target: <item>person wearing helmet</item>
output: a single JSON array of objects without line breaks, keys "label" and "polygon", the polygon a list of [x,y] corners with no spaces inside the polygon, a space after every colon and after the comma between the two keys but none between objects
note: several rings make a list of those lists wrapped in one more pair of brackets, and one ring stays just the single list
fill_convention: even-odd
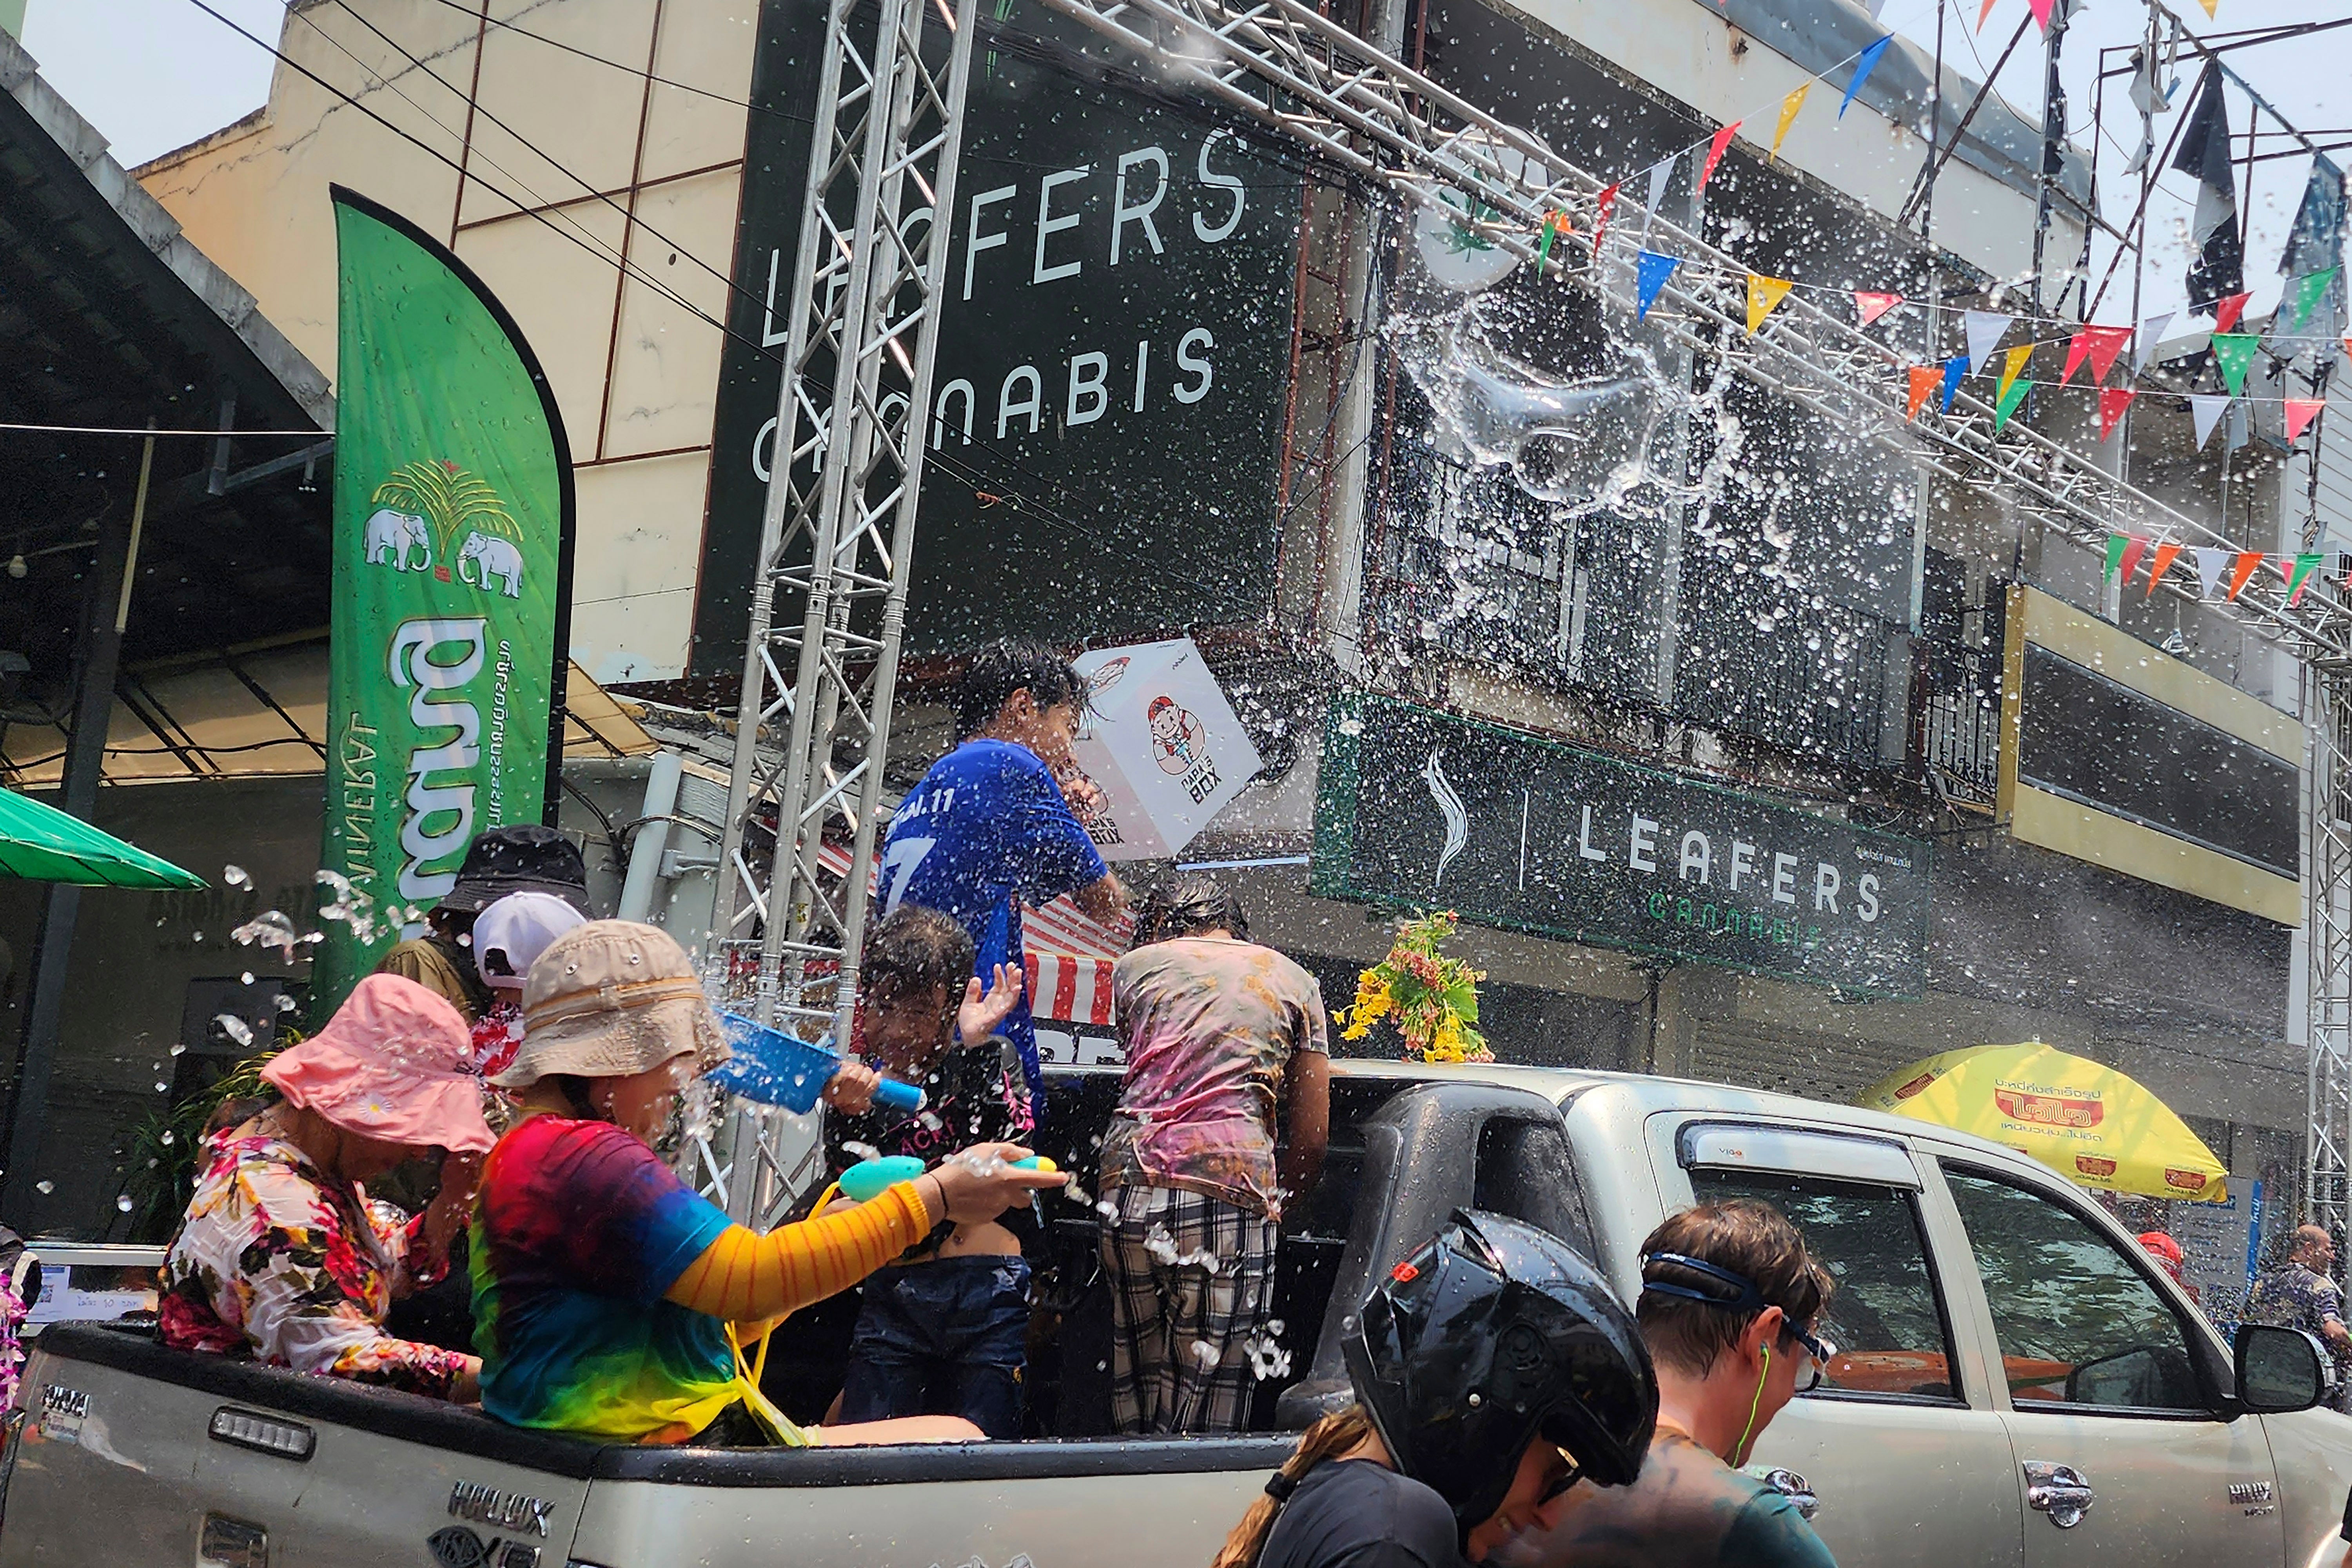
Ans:
[{"label": "person wearing helmet", "polygon": [[1555,1237],[1502,1215],[1461,1210],[1438,1235],[1397,1266],[1370,1298],[1343,1345],[1357,1403],[1316,1422],[1228,1539],[1213,1568],[1446,1568],[1485,1560],[1508,1542],[1555,1524],[1578,1480],[1622,1487],[1638,1475],[1657,1412],[1657,1381],[1636,1324],[1593,1266]]},{"label": "person wearing helmet", "polygon": [[1769,1422],[1795,1394],[1816,1386],[1836,1351],[1816,1333],[1832,1282],[1794,1225],[1769,1203],[1741,1198],[1706,1205],[1668,1218],[1643,1244],[1638,1322],[1655,1364],[1660,1394],[1654,1441],[1635,1483],[1613,1490],[1580,1493],[1532,1556],[1555,1568],[1833,1568],[1835,1561],[1792,1501],[1762,1479],[1740,1470]]}]

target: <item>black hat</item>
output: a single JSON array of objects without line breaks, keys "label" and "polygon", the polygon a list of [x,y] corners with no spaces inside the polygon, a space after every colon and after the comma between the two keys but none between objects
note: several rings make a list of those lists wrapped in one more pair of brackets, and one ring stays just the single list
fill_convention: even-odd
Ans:
[{"label": "black hat", "polygon": [[562,899],[586,915],[594,915],[588,904],[584,862],[579,848],[557,830],[536,824],[515,824],[487,829],[472,840],[451,891],[439,901],[436,909],[459,914],[477,914],[499,898],[517,892],[542,892]]},{"label": "black hat", "polygon": [[1658,1390],[1651,1358],[1635,1322],[1591,1264],[1559,1239],[1522,1222],[1492,1213],[1459,1211],[1439,1235],[1399,1265],[1370,1296],[1343,1349],[1356,1393],[1399,1470],[1436,1490],[1451,1505],[1463,1538],[1501,1507],[1527,1444],[1539,1437],[1566,1451],[1584,1477],[1604,1486],[1626,1485],[1637,1477],[1654,1427]]}]

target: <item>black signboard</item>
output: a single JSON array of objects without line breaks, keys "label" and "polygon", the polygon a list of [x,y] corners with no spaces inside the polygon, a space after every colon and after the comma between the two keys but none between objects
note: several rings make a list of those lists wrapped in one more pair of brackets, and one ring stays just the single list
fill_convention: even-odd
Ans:
[{"label": "black signboard", "polygon": [[[1065,643],[1262,617],[1273,594],[1277,474],[1304,177],[1262,131],[1104,52],[1094,35],[1021,0],[984,5],[967,109],[935,381],[934,456],[926,468],[906,637],[910,653],[963,648],[994,634],[1029,633]],[[825,7],[821,0],[766,0],[755,67],[730,339],[724,350],[693,664],[699,673],[740,667],[777,404]],[[934,24],[926,36],[944,50],[947,30]]]},{"label": "black signboard", "polygon": [[1928,845],[1533,737],[1373,696],[1354,694],[1334,700],[1327,726],[1309,885],[1321,895],[1457,912],[1465,919],[1580,943],[1723,965],[1865,995],[1915,998],[1922,994],[1929,902]]}]

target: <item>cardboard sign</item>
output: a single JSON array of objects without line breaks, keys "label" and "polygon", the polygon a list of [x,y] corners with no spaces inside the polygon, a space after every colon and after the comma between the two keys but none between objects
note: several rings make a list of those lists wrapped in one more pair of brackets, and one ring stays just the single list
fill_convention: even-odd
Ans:
[{"label": "cardboard sign", "polygon": [[1260,757],[1190,638],[1092,652],[1075,662],[1090,686],[1086,718],[1072,752],[1077,766],[1109,797],[1106,809],[1084,821],[1107,862],[1172,858],[1261,769]]}]

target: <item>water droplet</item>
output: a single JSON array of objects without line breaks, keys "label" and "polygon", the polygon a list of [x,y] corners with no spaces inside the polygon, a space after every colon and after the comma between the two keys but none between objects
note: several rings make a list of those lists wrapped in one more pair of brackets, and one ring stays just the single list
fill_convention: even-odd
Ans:
[{"label": "water droplet", "polygon": [[214,1022],[222,1033],[240,1047],[249,1046],[254,1040],[253,1030],[244,1019],[233,1014],[224,1013],[215,1016]]},{"label": "water droplet", "polygon": [[184,1053],[187,1048],[184,1042],[175,1042],[170,1048],[169,1054],[174,1058]]},{"label": "water droplet", "polygon": [[176,1142],[176,1134],[172,1130],[167,1128],[160,1134],[160,1142],[163,1145],[169,1146]]},{"label": "water droplet", "polygon": [[241,974],[241,984],[249,987],[255,983],[255,975],[250,971],[246,971]]},{"label": "water droplet", "polygon": [[126,1213],[130,1212],[133,1206],[132,1200],[129,1195],[125,1194],[118,1197],[116,1206],[119,1211]]},{"label": "water droplet", "polygon": [[47,1179],[42,1179],[36,1184],[37,1191],[45,1196],[54,1193],[54,1182]]},{"label": "water droplet", "polygon": [[233,863],[224,865],[223,882],[230,887],[247,887],[251,885],[251,878],[245,869]]}]

